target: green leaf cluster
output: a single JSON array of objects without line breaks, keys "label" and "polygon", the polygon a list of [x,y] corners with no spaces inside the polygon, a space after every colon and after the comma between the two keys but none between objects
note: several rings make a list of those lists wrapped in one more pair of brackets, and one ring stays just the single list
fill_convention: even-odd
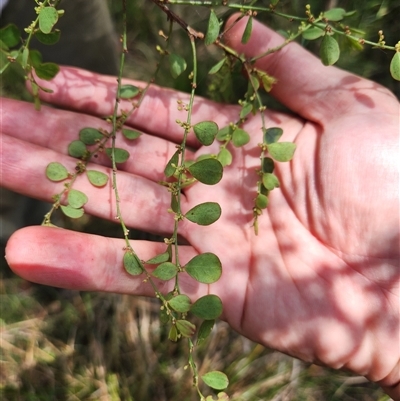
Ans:
[{"label": "green leaf cluster", "polygon": [[[174,290],[163,297],[163,306],[161,310],[161,318],[164,323],[170,323],[169,340],[176,341],[181,337],[192,337],[198,328],[186,318],[189,313],[203,320],[197,334],[197,342],[201,343],[210,335],[216,319],[220,316],[223,310],[222,301],[218,296],[211,294],[201,297],[192,303],[189,297],[185,294],[178,293]],[[209,253],[200,254],[192,258],[185,266],[179,267],[172,260],[171,244],[167,246],[167,251],[157,255],[146,262],[146,264],[158,265],[152,271],[151,276],[163,281],[176,280],[180,273],[185,272],[198,282],[206,284],[211,284],[217,281],[221,277],[222,271],[221,263],[219,259],[215,254]],[[134,252],[130,249],[125,252],[123,263],[127,272],[132,275],[139,275],[146,272],[143,262],[138,258]]]},{"label": "green leaf cluster", "polygon": [[230,142],[235,147],[241,147],[246,145],[250,140],[250,135],[248,132],[234,124],[230,124],[218,131],[217,137],[216,137],[218,141],[224,142],[224,146],[221,148],[221,152],[224,148],[225,155],[220,153],[218,156],[224,162],[223,165],[229,165],[232,160],[232,155],[226,147]]},{"label": "green leaf cluster", "polygon": [[[168,314],[163,313],[165,323],[170,323],[169,340],[176,341],[181,337],[190,338],[197,332],[197,344],[200,344],[206,340],[210,334],[217,318],[221,315],[223,307],[221,299],[215,295],[212,294],[201,297],[193,303],[187,295],[183,294],[174,295],[170,292],[165,299],[165,303],[162,312],[169,310]],[[198,331],[195,324],[191,322],[186,318],[189,313],[203,320]]]},{"label": "green leaf cluster", "polygon": [[[129,158],[129,152],[125,149],[114,147],[104,147],[111,135],[91,127],[85,127],[80,130],[79,135],[79,139],[71,142],[68,146],[68,154],[73,157],[81,159],[77,164],[76,170],[74,174],[70,174],[65,166],[57,162],[53,162],[48,165],[46,169],[46,175],[49,180],[56,182],[64,181],[69,178],[73,179],[76,175],[85,173],[89,181],[93,186],[101,188],[105,186],[109,179],[108,175],[100,171],[86,169],[86,164],[93,154],[102,150],[111,160],[115,159],[115,163],[125,163]],[[65,215],[72,218],[80,218],[83,214],[83,206],[88,200],[85,194],[79,191],[72,189],[67,185],[69,189],[67,197],[67,205],[60,205],[60,208]],[[125,138],[129,140],[136,140],[141,134],[135,130],[129,129],[122,129],[122,133]],[[129,98],[137,95],[139,89],[127,84],[124,88],[123,95]],[[89,150],[92,145],[96,147],[94,151]]]},{"label": "green leaf cluster", "polygon": [[[21,43],[22,34],[15,24],[10,24],[0,29],[0,45],[1,51],[6,53],[10,60],[16,60],[26,70],[34,69],[36,73],[40,78],[48,80],[52,79],[57,73],[59,69],[57,65],[53,63],[42,63],[40,54],[36,51],[32,55],[28,46],[23,44],[19,50],[10,51]],[[53,29],[63,11],[51,6],[38,7],[38,18],[29,29],[30,35],[35,36],[41,43],[49,45],[57,43],[60,37],[60,31]],[[5,69],[8,65],[3,67]]]},{"label": "green leaf cluster", "polygon": [[[258,231],[258,225],[257,220],[263,209],[267,208],[269,203],[269,199],[268,197],[271,190],[280,187],[280,182],[277,176],[273,173],[275,168],[275,162],[286,162],[292,160],[296,147],[295,143],[288,142],[278,142],[284,131],[278,127],[272,127],[264,130],[261,160],[261,167],[259,171],[260,178],[257,194],[255,199],[254,218],[254,228],[257,235]],[[263,153],[267,152],[268,156]]]},{"label": "green leaf cluster", "polygon": [[[88,201],[88,197],[82,192],[72,188],[67,184],[62,194],[66,194],[66,205],[59,205],[62,212],[67,216],[74,219],[82,217],[84,213],[83,207]],[[45,173],[48,179],[54,182],[59,182],[73,177],[73,174],[70,174],[65,166],[58,162],[52,162],[47,165]],[[87,170],[86,173],[90,182],[94,185],[103,187],[108,180],[108,176],[101,172],[93,170]],[[56,195],[57,202],[61,199],[61,195]]]}]

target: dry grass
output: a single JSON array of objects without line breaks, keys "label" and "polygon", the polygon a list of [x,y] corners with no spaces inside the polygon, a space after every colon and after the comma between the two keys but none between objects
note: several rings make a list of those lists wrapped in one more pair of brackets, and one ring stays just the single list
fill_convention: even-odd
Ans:
[{"label": "dry grass", "polygon": [[[142,400],[171,401],[196,401],[196,395],[192,388],[192,379],[189,371],[184,368],[187,362],[187,347],[185,342],[171,343],[167,338],[167,332],[158,319],[159,306],[158,301],[137,297],[59,290],[31,284],[6,272],[1,281],[1,331],[0,388],[2,401],[35,401],[39,400],[76,401],[125,401]],[[369,383],[365,379],[327,370],[314,365],[308,366],[297,360],[276,352],[271,351],[236,334],[223,322],[219,322],[213,331],[209,342],[198,349],[198,361],[201,374],[211,369],[221,369],[227,373],[231,382],[229,393],[233,401],[273,400],[278,401],[324,401],[338,400],[367,401],[388,400],[377,386]]]}]

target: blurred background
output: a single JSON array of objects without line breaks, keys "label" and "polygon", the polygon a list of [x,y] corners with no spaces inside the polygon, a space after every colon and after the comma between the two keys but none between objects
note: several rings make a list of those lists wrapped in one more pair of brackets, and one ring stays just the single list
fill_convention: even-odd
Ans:
[{"label": "blurred background", "polygon": [[[187,343],[170,343],[167,331],[158,318],[159,306],[157,301],[138,297],[62,290],[30,283],[14,275],[2,257],[0,283],[1,298],[0,307],[0,399],[6,401],[76,401],[80,400],[123,401],[193,401],[198,399],[192,388],[192,376],[184,367],[187,362]],[[272,400],[277,401],[385,401],[389,400],[377,386],[360,377],[311,365],[253,343],[232,331],[224,322],[219,322],[205,345],[199,347],[197,356],[200,375],[209,370],[223,370],[230,378],[229,394],[234,401]],[[121,1],[101,1],[63,0],[60,5],[66,12],[59,25],[63,36],[59,44],[46,48],[37,43],[33,44],[42,51],[44,60],[79,66],[108,74],[114,74],[118,66],[118,34],[121,30],[122,18]],[[128,1],[128,55],[124,73],[126,77],[147,80],[151,78],[159,58],[156,46],[166,45],[158,31],[169,32],[166,17],[151,0]],[[365,39],[377,41],[380,28],[384,31],[386,43],[392,46],[400,40],[399,20],[400,6],[398,0],[320,1],[281,0],[277,9],[288,14],[303,16],[306,4],[310,4],[314,15],[333,7],[358,11],[344,23],[365,32]],[[211,79],[207,72],[221,57],[221,51],[212,46],[206,47],[199,44],[198,57],[200,61],[198,93],[223,102],[238,102],[246,89],[246,82],[240,70],[234,70],[229,74],[218,74]],[[361,52],[349,47],[342,49],[339,66],[385,85],[400,98],[400,85],[390,77],[389,66],[393,52],[365,47]],[[12,196],[14,207],[2,205],[1,216],[3,248],[9,234],[21,225],[40,223],[47,206],[28,200],[16,204],[13,195],[2,192],[2,200]],[[67,220],[60,216],[60,224],[71,229],[121,238],[120,226],[87,216],[76,221]],[[12,0],[2,14],[1,25],[14,21],[23,28],[34,19],[34,0]],[[206,31],[209,8],[170,5],[171,9],[196,30]],[[1,95],[29,99],[24,87],[22,71],[15,67],[6,72],[1,81]],[[176,80],[171,79],[168,64],[164,61],[156,83],[185,91],[191,89],[186,72]],[[169,49],[185,58],[190,72],[191,57],[188,38],[177,25]],[[283,32],[297,29],[297,24],[268,13],[259,13],[257,18]],[[215,7],[218,17],[224,20],[233,12],[223,7]],[[318,53],[319,40],[301,44],[313,52]],[[266,95],[265,101],[269,107],[284,108]],[[39,212],[38,220],[24,218],[35,212]],[[5,229],[11,219],[11,229]],[[258,3],[268,6],[268,1]]]}]

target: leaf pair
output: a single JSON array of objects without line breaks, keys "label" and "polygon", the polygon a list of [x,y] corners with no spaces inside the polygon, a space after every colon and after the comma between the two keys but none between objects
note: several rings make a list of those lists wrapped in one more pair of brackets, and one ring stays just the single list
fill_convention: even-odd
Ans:
[{"label": "leaf pair", "polygon": [[[65,215],[71,218],[78,218],[82,217],[84,213],[83,206],[87,203],[88,199],[86,195],[82,192],[71,188],[68,190],[67,201],[68,201],[67,205],[60,205],[60,208]],[[45,173],[48,179],[54,182],[58,182],[63,181],[71,177],[66,167],[57,162],[52,162],[47,165]],[[92,170],[85,170],[86,174],[91,184],[97,187],[103,187],[108,182],[108,176],[100,171]]]},{"label": "leaf pair", "polygon": [[69,189],[67,197],[68,204],[64,206],[65,205],[60,205],[62,212],[67,216],[71,218],[79,218],[83,216],[84,212],[83,207],[88,201],[88,197],[82,192],[74,189]]},{"label": "leaf pair", "polygon": [[231,141],[235,147],[241,147],[247,144],[250,140],[250,136],[247,131],[246,131],[241,128],[232,125],[228,125],[220,130],[219,131],[216,138],[220,141],[229,142]]},{"label": "leaf pair", "polygon": [[[60,163],[56,162],[50,162],[46,168],[46,177],[50,180],[55,182],[59,182],[64,180],[70,177],[69,173],[65,166]],[[100,171],[92,170],[86,170],[87,176],[92,185],[98,187],[102,187],[106,184],[108,180],[108,176]]]},{"label": "leaf pair", "polygon": [[[192,258],[182,269],[182,270],[187,272],[190,276],[200,283],[209,284],[216,282],[222,276],[222,266],[218,257],[212,253],[203,253],[205,254],[200,254]],[[165,281],[170,280],[178,275],[179,269],[177,265],[169,261],[165,261],[157,266],[157,267],[152,273],[153,276]],[[137,274],[141,274],[142,271],[137,270]]]},{"label": "leaf pair", "polygon": [[[68,147],[68,152],[70,156],[77,158],[86,159],[90,152],[86,146],[90,146],[105,143],[108,139],[102,132],[94,128],[86,127],[79,132],[79,139],[71,142]],[[126,162],[129,158],[130,154],[127,150],[120,148],[110,148],[105,148],[105,152],[111,160],[114,158],[116,163],[120,164]],[[124,137],[130,140],[136,139],[142,134],[137,131],[129,129],[122,129],[122,133]]]},{"label": "leaf pair", "polygon": [[[212,326],[215,320],[221,315],[223,309],[221,300],[218,296],[211,294],[204,296],[200,298],[192,304],[188,296],[183,294],[180,294],[175,296],[168,300],[168,305],[175,311],[179,313],[188,313],[189,311],[201,319],[209,321]],[[203,331],[206,329],[203,327]]]},{"label": "leaf pair", "polygon": [[296,147],[295,143],[289,142],[278,142],[283,133],[282,129],[278,127],[272,127],[265,130],[264,131],[263,143],[267,145],[267,149],[271,157],[275,160],[281,162],[285,162],[290,161],[293,157]]}]

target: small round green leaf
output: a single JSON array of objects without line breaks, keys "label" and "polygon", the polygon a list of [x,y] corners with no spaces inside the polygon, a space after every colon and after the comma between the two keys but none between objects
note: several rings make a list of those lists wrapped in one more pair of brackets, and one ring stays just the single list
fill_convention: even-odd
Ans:
[{"label": "small round green leaf", "polygon": [[244,119],[248,114],[252,112],[253,108],[253,104],[251,103],[245,102],[242,106],[239,117],[242,119]]},{"label": "small round green leaf", "polygon": [[397,50],[393,57],[390,64],[390,72],[393,78],[394,79],[400,81],[400,52],[398,51]]},{"label": "small round green leaf", "polygon": [[345,16],[347,11],[342,8],[333,8],[325,12],[324,13],[324,18],[330,21],[332,21],[336,22],[342,20]]},{"label": "small round green leaf", "polygon": [[264,142],[267,144],[278,142],[283,133],[283,131],[281,128],[277,127],[273,127],[266,129],[264,132]]},{"label": "small round green leaf", "polygon": [[169,312],[166,308],[161,308],[159,312],[159,317],[160,321],[162,324],[166,324],[171,320],[171,316]]},{"label": "small round green leaf", "polygon": [[270,191],[266,189],[263,185],[261,185],[260,192],[261,194],[267,196],[268,198],[268,196],[270,192]]},{"label": "small round green leaf", "polygon": [[178,197],[174,195],[172,195],[171,198],[171,209],[176,213],[178,213],[179,206],[178,201]]},{"label": "small round green leaf", "polygon": [[29,50],[26,46],[23,50],[22,55],[22,62],[21,64],[23,68],[26,68],[28,63],[29,54]]},{"label": "small round green leaf", "polygon": [[166,177],[170,177],[174,175],[175,172],[179,162],[179,154],[180,154],[179,150],[177,150],[168,162],[164,170],[164,173]]},{"label": "small round green leaf", "polygon": [[140,93],[140,89],[134,85],[126,84],[127,85],[122,85],[120,89],[120,98],[124,99],[128,99],[133,98],[139,94]]},{"label": "small round green leaf", "polygon": [[187,273],[193,278],[197,281],[202,283],[209,284],[216,282],[220,278],[222,274],[222,267],[221,263],[219,259],[215,254],[211,253],[205,253],[196,256],[189,261],[184,268]]},{"label": "small round green leaf", "polygon": [[223,308],[221,299],[217,295],[210,294],[200,298],[193,304],[191,308],[191,312],[196,316],[202,319],[207,320],[213,320],[217,318],[221,315]]},{"label": "small round green leaf", "polygon": [[42,56],[40,52],[36,50],[30,50],[29,55],[29,57],[34,68],[39,67],[42,63]]},{"label": "small round green leaf", "polygon": [[122,129],[122,134],[123,132],[124,137],[130,140],[133,140],[139,138],[141,135],[141,133],[135,130],[129,129]]},{"label": "small round green leaf", "polygon": [[81,141],[79,140],[74,140],[76,141],[72,141],[68,146],[68,154],[73,157],[78,158],[82,158],[85,154],[87,151],[86,145]]},{"label": "small round green leaf", "polygon": [[20,41],[21,37],[20,31],[19,31],[18,27],[14,24],[9,24],[4,27],[0,29],[0,41],[4,43],[6,46],[10,48],[18,45]]},{"label": "small round green leaf", "polygon": [[363,46],[361,42],[360,44],[360,40],[355,39],[348,36],[345,37],[347,48],[355,49],[353,50],[359,51],[363,50]]},{"label": "small round green leaf", "polygon": [[[176,326],[174,325],[172,325],[169,332],[168,338],[170,341],[177,342],[178,340],[178,331]],[[168,321],[167,319],[166,324]],[[168,318],[168,315],[167,316]]]},{"label": "small round green leaf", "polygon": [[[215,155],[211,154],[201,154],[203,155],[199,155],[196,159],[196,161],[198,161],[211,158],[215,158]],[[191,161],[192,163],[189,164],[185,163],[186,166],[188,166],[194,163]]]},{"label": "small round green leaf", "polygon": [[208,73],[208,74],[212,75],[217,73],[222,67],[225,63],[227,59],[225,56],[223,59],[222,59],[216,64],[212,67]]},{"label": "small round green leaf", "polygon": [[267,208],[268,204],[268,198],[266,195],[262,194],[258,194],[255,201],[256,206],[260,209],[264,209]]},{"label": "small round green leaf", "polygon": [[97,187],[102,187],[106,185],[108,181],[108,176],[105,174],[101,172],[94,170],[86,170],[86,173],[89,180],[91,184]]},{"label": "small round green leaf", "polygon": [[211,10],[206,34],[204,41],[206,45],[209,45],[213,43],[217,40],[219,33],[220,27],[218,18],[215,13],[214,10]]},{"label": "small round green leaf", "polygon": [[211,333],[215,323],[215,320],[204,320],[199,329],[197,337],[197,345],[201,344],[203,342],[208,338]]},{"label": "small round green leaf", "polygon": [[38,77],[45,80],[50,80],[54,78],[56,76],[60,69],[58,65],[54,63],[48,62],[47,63],[43,63],[35,67],[35,72]]},{"label": "small round green leaf", "polygon": [[60,30],[57,29],[52,32],[46,34],[39,30],[35,32],[35,36],[39,41],[40,42],[46,45],[51,45],[55,44],[59,41],[61,34]]},{"label": "small round green leaf", "polygon": [[144,271],[142,263],[138,257],[130,251],[126,251],[124,255],[123,260],[123,264],[125,269],[129,274],[134,275],[140,275]]},{"label": "small round green leaf", "polygon": [[59,16],[57,10],[53,7],[45,7],[40,11],[39,16],[39,29],[45,34],[46,34],[50,33],[53,27],[57,22]]},{"label": "small round green leaf", "polygon": [[228,378],[223,372],[217,371],[211,371],[202,376],[201,377],[204,382],[210,387],[217,390],[222,390],[228,387],[229,383],[229,379]]},{"label": "small round green leaf", "polygon": [[177,320],[176,323],[176,327],[179,332],[182,336],[187,338],[193,336],[196,330],[196,326],[192,323],[186,320]]},{"label": "small round green leaf", "polygon": [[280,142],[276,143],[273,143],[269,145],[268,146],[268,151],[272,158],[277,161],[284,162],[290,161],[293,157],[296,148],[296,144],[295,144],[291,142]]},{"label": "small round green leaf", "polygon": [[340,56],[340,50],[338,42],[330,35],[326,34],[325,35],[322,40],[320,48],[320,56],[321,60],[324,65],[329,66],[335,64],[338,60]]},{"label": "small round green leaf", "polygon": [[51,162],[46,168],[46,177],[52,181],[58,182],[64,180],[69,177],[67,176],[69,175],[67,169],[61,164],[57,162]]},{"label": "small round green leaf", "polygon": [[260,86],[260,77],[259,72],[252,72],[248,77],[249,80],[248,85],[248,95],[246,96],[251,96],[251,93],[258,90]]},{"label": "small round green leaf", "polygon": [[174,54],[169,54],[169,60],[170,70],[171,74],[174,79],[181,75],[186,69],[187,68],[187,64],[185,60],[185,59],[178,55]]},{"label": "small round green leaf", "polygon": [[88,197],[82,192],[74,189],[70,189],[68,193],[68,204],[73,208],[78,209],[85,205],[88,201]]},{"label": "small round green leaf", "polygon": [[76,209],[67,204],[67,206],[61,205],[60,207],[62,212],[68,217],[75,219],[82,217],[84,213],[83,209],[81,208]]},{"label": "small round green leaf", "polygon": [[104,138],[104,135],[98,130],[94,128],[87,127],[80,130],[79,135],[80,140],[87,145],[94,145]]},{"label": "small round green leaf", "polygon": [[[130,155],[129,152],[124,149],[118,148],[114,148],[114,152],[115,162],[118,163],[124,163],[128,160]],[[112,155],[113,151],[112,148],[106,148],[105,151],[109,158],[112,159]]]},{"label": "small round green leaf", "polygon": [[145,262],[148,264],[158,264],[169,261],[170,255],[168,251],[165,252],[161,254],[159,254]]},{"label": "small round green leaf", "polygon": [[227,149],[226,148],[222,148],[218,154],[217,159],[219,160],[223,167],[230,165],[232,162],[232,156],[231,152]]},{"label": "small round green leaf", "polygon": [[243,146],[249,142],[250,140],[250,135],[245,131],[242,129],[238,128],[233,131],[232,140],[232,142],[234,146],[239,147]]},{"label": "small round green leaf", "polygon": [[178,267],[174,264],[170,262],[165,262],[161,264],[153,271],[152,275],[162,280],[167,281],[173,278],[177,275],[178,271]]},{"label": "small round green leaf", "polygon": [[216,137],[217,140],[222,142],[227,140],[230,139],[231,136],[233,131],[232,127],[229,125],[219,130]]},{"label": "small round green leaf", "polygon": [[302,37],[306,40],[314,40],[320,38],[324,33],[325,32],[324,27],[322,29],[318,27],[314,26],[313,26],[302,32]]},{"label": "small round green leaf", "polygon": [[204,226],[212,224],[220,218],[221,214],[221,208],[219,204],[214,202],[206,202],[201,204],[197,205],[188,211],[185,215],[187,219],[193,222]]},{"label": "small round green leaf", "polygon": [[219,130],[218,126],[215,122],[211,121],[204,121],[194,125],[193,128],[195,134],[200,143],[206,146],[207,146],[211,145],[214,141],[217,134]]},{"label": "small round green leaf", "polygon": [[190,310],[191,304],[190,298],[187,295],[181,294],[174,297],[170,300],[168,302],[171,308],[177,312],[184,313],[188,312]]},{"label": "small round green leaf", "polygon": [[252,25],[253,17],[249,17],[243,34],[241,40],[242,43],[245,44],[249,41],[252,31]]},{"label": "small round green leaf", "polygon": [[271,158],[267,157],[263,159],[262,172],[265,173],[272,173],[274,170],[274,166],[275,168],[274,162]]},{"label": "small round green leaf", "polygon": [[195,178],[199,181],[207,185],[212,185],[216,184],[221,180],[223,173],[223,168],[221,163],[216,159],[211,158],[207,159],[204,159],[194,163],[188,167],[188,170],[192,175]]},{"label": "small round green leaf", "polygon": [[277,188],[281,185],[277,176],[271,173],[264,173],[262,177],[262,182],[265,188],[269,190],[274,190],[272,189]]}]

